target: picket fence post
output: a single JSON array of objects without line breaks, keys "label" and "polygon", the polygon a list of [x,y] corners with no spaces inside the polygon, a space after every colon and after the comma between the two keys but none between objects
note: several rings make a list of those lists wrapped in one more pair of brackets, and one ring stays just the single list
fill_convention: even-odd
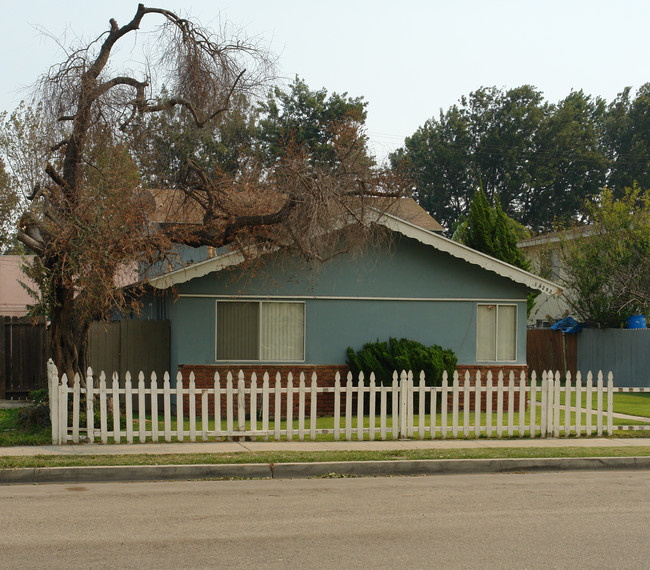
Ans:
[{"label": "picket fence post", "polygon": [[549,384],[548,371],[544,370],[542,373],[541,398],[540,419],[540,437],[546,438],[549,431],[549,420],[548,413],[549,405],[548,401],[549,397]]},{"label": "picket fence post", "polygon": [[525,426],[526,392],[526,373],[522,370],[520,374],[519,397],[519,437],[525,437]]},{"label": "picket fence post", "polygon": [[572,399],[571,378],[571,374],[568,370],[565,376],[565,426],[564,424],[565,432],[565,437],[570,437],[571,415],[571,403]]},{"label": "picket fence post", "polygon": [[52,434],[52,445],[61,445],[61,439],[59,429],[59,382],[58,371],[52,359],[49,359],[47,363],[48,388],[49,398],[50,417]]},{"label": "picket fence post", "polygon": [[58,419],[59,427],[58,425],[59,440],[61,444],[67,443],[67,416],[68,418],[67,409],[68,409],[67,402],[68,382],[67,375],[64,373],[61,378],[60,385],[58,391],[58,404],[59,410]]},{"label": "picket fence post", "polygon": [[351,372],[348,372],[346,385],[345,416],[345,440],[350,442],[352,431],[352,400],[353,388],[352,384],[353,376]]},{"label": "picket fence post", "polygon": [[593,376],[591,371],[588,371],[587,377],[586,396],[586,408],[587,412],[586,423],[586,435],[591,437],[593,428],[592,424],[593,408]]},{"label": "picket fence post", "polygon": [[613,374],[611,370],[608,374],[607,390],[608,396],[607,424],[607,432],[608,436],[611,436],[613,431]]},{"label": "picket fence post", "polygon": [[492,423],[493,395],[493,380],[492,371],[488,370],[487,374],[486,383],[486,437],[491,438],[493,430]]},{"label": "picket fence post", "polygon": [[286,425],[286,437],[287,441],[292,441],[293,437],[293,375],[291,371],[287,375],[287,402]]},{"label": "picket fence post", "polygon": [[363,441],[364,437],[364,391],[365,385],[363,372],[360,372],[357,390],[357,441]]},{"label": "picket fence post", "polygon": [[399,439],[405,439],[408,435],[407,431],[408,411],[408,379],[406,371],[403,370],[400,374],[399,395],[400,395],[399,410]]},{"label": "picket fence post", "polygon": [[312,372],[311,382],[310,405],[310,438],[312,441],[316,440],[317,418],[317,376],[316,371]]},{"label": "picket fence post", "polygon": [[196,389],[195,376],[193,371],[190,371],[188,386],[188,398],[189,432],[190,442],[196,442]]},{"label": "picket fence post", "polygon": [[508,395],[507,432],[508,437],[512,437],[514,434],[514,391],[515,385],[514,371],[510,370],[508,377]]},{"label": "picket fence post", "polygon": [[534,438],[536,434],[536,427],[537,393],[537,376],[535,371],[532,371],[530,378],[529,386],[530,406],[529,429],[529,437]]},{"label": "picket fence post", "polygon": [[268,441],[269,439],[268,430],[269,432],[269,375],[266,371],[263,376],[263,383],[262,388],[263,392],[262,407],[262,431],[264,432],[263,441]]},{"label": "picket fence post", "polygon": [[132,397],[132,385],[131,374],[128,370],[125,374],[125,399],[126,421],[126,439],[129,444],[133,443],[133,420]]},{"label": "picket fence post", "polygon": [[238,372],[237,393],[237,431],[245,431],[246,428],[245,423],[246,423],[245,416],[245,386],[244,373],[242,369]]},{"label": "picket fence post", "polygon": [[371,372],[369,382],[369,440],[373,441],[375,438],[376,424],[375,426],[376,408],[376,381],[374,373],[375,372]]},{"label": "picket fence post", "polygon": [[424,371],[420,371],[418,393],[419,394],[418,401],[418,413],[419,439],[423,440],[425,436],[425,403],[426,399],[425,386],[425,376]]},{"label": "picket fence post", "polygon": [[469,438],[469,434],[470,402],[470,375],[469,370],[466,370],[464,378],[463,391],[463,434],[465,439]]},{"label": "picket fence post", "polygon": [[481,381],[481,374],[479,370],[477,370],[475,376],[475,401],[474,430],[474,434],[475,438],[479,438],[481,431],[481,388],[482,388]]},{"label": "picket fence post", "polygon": [[[575,429],[575,433],[576,437],[581,437],[582,427],[582,380],[580,371],[577,371],[576,375],[575,388],[575,395],[576,393],[575,402],[575,406],[576,410],[575,414],[576,422]],[[587,414],[590,412],[587,410]]]},{"label": "picket fence post", "polygon": [[560,434],[560,405],[561,401],[560,399],[561,379],[560,372],[556,370],[555,375],[554,385],[553,404],[553,427],[554,429],[553,434],[555,438],[558,438]]},{"label": "picket fence post", "polygon": [[79,431],[80,409],[80,396],[81,386],[80,377],[78,373],[75,372],[73,384],[73,403],[72,426],[72,439],[73,443],[78,444],[79,442]]},{"label": "picket fence post", "polygon": [[597,434],[600,438],[603,433],[603,374],[601,369],[597,376]]},{"label": "picket fence post", "polygon": [[158,397],[157,376],[154,370],[151,374],[151,398],[152,436],[152,440],[154,443],[158,442],[159,435],[158,412]]},{"label": "picket fence post", "polygon": [[395,440],[399,438],[399,433],[400,419],[401,415],[399,407],[399,390],[398,375],[397,371],[393,371],[392,390],[392,439]]},{"label": "picket fence post", "polygon": [[453,388],[452,401],[452,435],[455,440],[458,436],[459,406],[459,376],[458,371],[454,371],[452,387]]},{"label": "picket fence post", "polygon": [[94,404],[93,381],[93,376],[92,369],[88,366],[86,376],[86,416],[87,420],[86,424],[87,432],[87,443],[93,443],[95,438],[94,429]]},{"label": "picket fence post", "polygon": [[100,438],[102,443],[106,444],[108,440],[107,395],[106,373],[102,370],[99,377],[100,379],[99,385],[100,405]]},{"label": "picket fence post", "polygon": [[340,439],[340,404],[341,392],[340,377],[340,373],[337,371],[335,374],[334,399],[334,440],[337,441]]},{"label": "picket fence post", "polygon": [[443,373],[443,377],[441,395],[441,438],[446,440],[447,434],[447,425],[448,421],[447,417],[448,399],[448,372],[445,370]]},{"label": "picket fence post", "polygon": [[298,441],[304,441],[305,433],[305,417],[306,395],[306,391],[305,376],[304,372],[301,372],[299,378],[299,389],[298,396],[299,400],[298,423]]}]

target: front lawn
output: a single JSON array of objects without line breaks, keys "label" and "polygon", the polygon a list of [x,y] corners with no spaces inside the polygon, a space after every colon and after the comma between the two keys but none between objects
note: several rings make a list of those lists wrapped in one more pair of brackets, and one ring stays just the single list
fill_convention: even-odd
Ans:
[{"label": "front lawn", "polygon": [[46,445],[51,443],[51,429],[48,427],[26,429],[19,426],[19,415],[20,409],[0,409],[0,446],[17,446]]},{"label": "front lawn", "polygon": [[[650,393],[613,393],[613,412],[624,414],[650,418]],[[581,399],[582,407],[585,410],[587,403],[587,397],[583,390]],[[597,396],[594,391],[592,398],[592,409],[597,410]],[[603,396],[603,410],[607,411],[608,401],[607,392]],[[575,407],[576,403],[576,393],[572,391],[571,398],[571,406]],[[566,400],[564,391],[560,395],[561,404],[564,405]],[[537,401],[541,402],[541,393],[537,393]]]}]

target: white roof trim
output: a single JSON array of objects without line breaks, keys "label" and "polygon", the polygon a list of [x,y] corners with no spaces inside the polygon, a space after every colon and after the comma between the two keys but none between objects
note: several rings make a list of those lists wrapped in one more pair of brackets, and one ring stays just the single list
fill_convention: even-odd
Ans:
[{"label": "white roof trim", "polygon": [[[385,212],[378,222],[389,229],[458,258],[533,289],[552,295],[561,294],[562,288],[557,284],[446,238],[432,231],[426,230]],[[226,268],[244,262],[244,257],[241,253],[233,251],[185,267],[148,280],[149,284],[158,289],[164,289]]]},{"label": "white roof trim", "polygon": [[192,279],[202,277],[210,273],[220,271],[228,267],[240,264],[245,260],[244,256],[238,251],[233,251],[198,262],[164,274],[160,276],[149,279],[147,283],[152,286],[159,289],[166,289],[172,286],[192,280]]},{"label": "white roof trim", "polygon": [[425,230],[415,225],[398,218],[390,214],[385,214],[380,223],[392,230],[449,254],[455,257],[504,277],[533,289],[552,295],[562,293],[562,287],[551,281],[542,278],[533,274],[444,237],[436,233]]}]

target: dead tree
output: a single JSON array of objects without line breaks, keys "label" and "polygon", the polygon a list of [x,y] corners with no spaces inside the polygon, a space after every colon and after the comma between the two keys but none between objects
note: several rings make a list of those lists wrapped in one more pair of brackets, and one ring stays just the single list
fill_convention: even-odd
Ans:
[{"label": "dead tree", "polygon": [[[272,57],[259,43],[237,38],[230,40],[170,11],[139,5],[133,19],[122,27],[112,18],[109,29],[88,45],[70,51],[66,60],[51,70],[39,83],[39,101],[45,117],[42,135],[48,142],[49,155],[43,167],[46,177],[30,194],[31,204],[19,221],[18,239],[37,255],[36,269],[50,322],[51,344],[57,367],[70,376],[83,370],[86,336],[91,321],[105,316],[128,301],[116,280],[126,269],[153,262],[169,251],[173,243],[237,247],[251,257],[273,248],[293,248],[308,260],[322,260],[344,250],[361,239],[328,239],[333,228],[346,228],[364,235],[373,227],[372,217],[385,206],[386,197],[400,195],[402,187],[361,159],[366,141],[358,123],[339,124],[332,142],[337,159],[325,168],[313,165],[305,149],[295,149],[271,166],[257,164],[252,156],[242,161],[236,172],[208,173],[192,160],[185,165],[184,175],[173,189],[143,190],[128,135],[148,115],[179,109],[200,128],[227,114],[235,97],[251,95],[271,79]],[[151,56],[143,60],[140,72],[117,68],[115,46],[138,30],[144,19],[161,18]],[[155,219],[161,212],[151,208],[151,193],[168,192],[165,203],[174,206],[163,219]],[[191,224],[180,215],[190,208],[199,216]],[[385,200],[368,207],[367,198],[379,196]]]}]

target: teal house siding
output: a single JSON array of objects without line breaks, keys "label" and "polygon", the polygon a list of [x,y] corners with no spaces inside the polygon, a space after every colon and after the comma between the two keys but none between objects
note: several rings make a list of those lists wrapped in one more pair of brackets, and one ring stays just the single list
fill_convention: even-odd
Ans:
[{"label": "teal house siding", "polygon": [[354,256],[340,256],[309,271],[303,263],[278,255],[268,255],[260,265],[252,268],[239,267],[213,272],[177,285],[177,301],[167,296],[165,310],[172,324],[172,370],[181,364],[202,365],[215,364],[216,301],[252,298],[260,300],[293,300],[305,303],[305,361],[309,365],[345,364],[347,346],[358,349],[366,342],[396,337],[413,339],[428,345],[438,344],[455,352],[461,365],[486,364],[476,361],[477,307],[479,303],[507,303],[517,305],[517,360],[508,364],[525,364],[526,312],[526,286],[404,236],[395,233],[395,241],[369,248],[365,253]]}]

